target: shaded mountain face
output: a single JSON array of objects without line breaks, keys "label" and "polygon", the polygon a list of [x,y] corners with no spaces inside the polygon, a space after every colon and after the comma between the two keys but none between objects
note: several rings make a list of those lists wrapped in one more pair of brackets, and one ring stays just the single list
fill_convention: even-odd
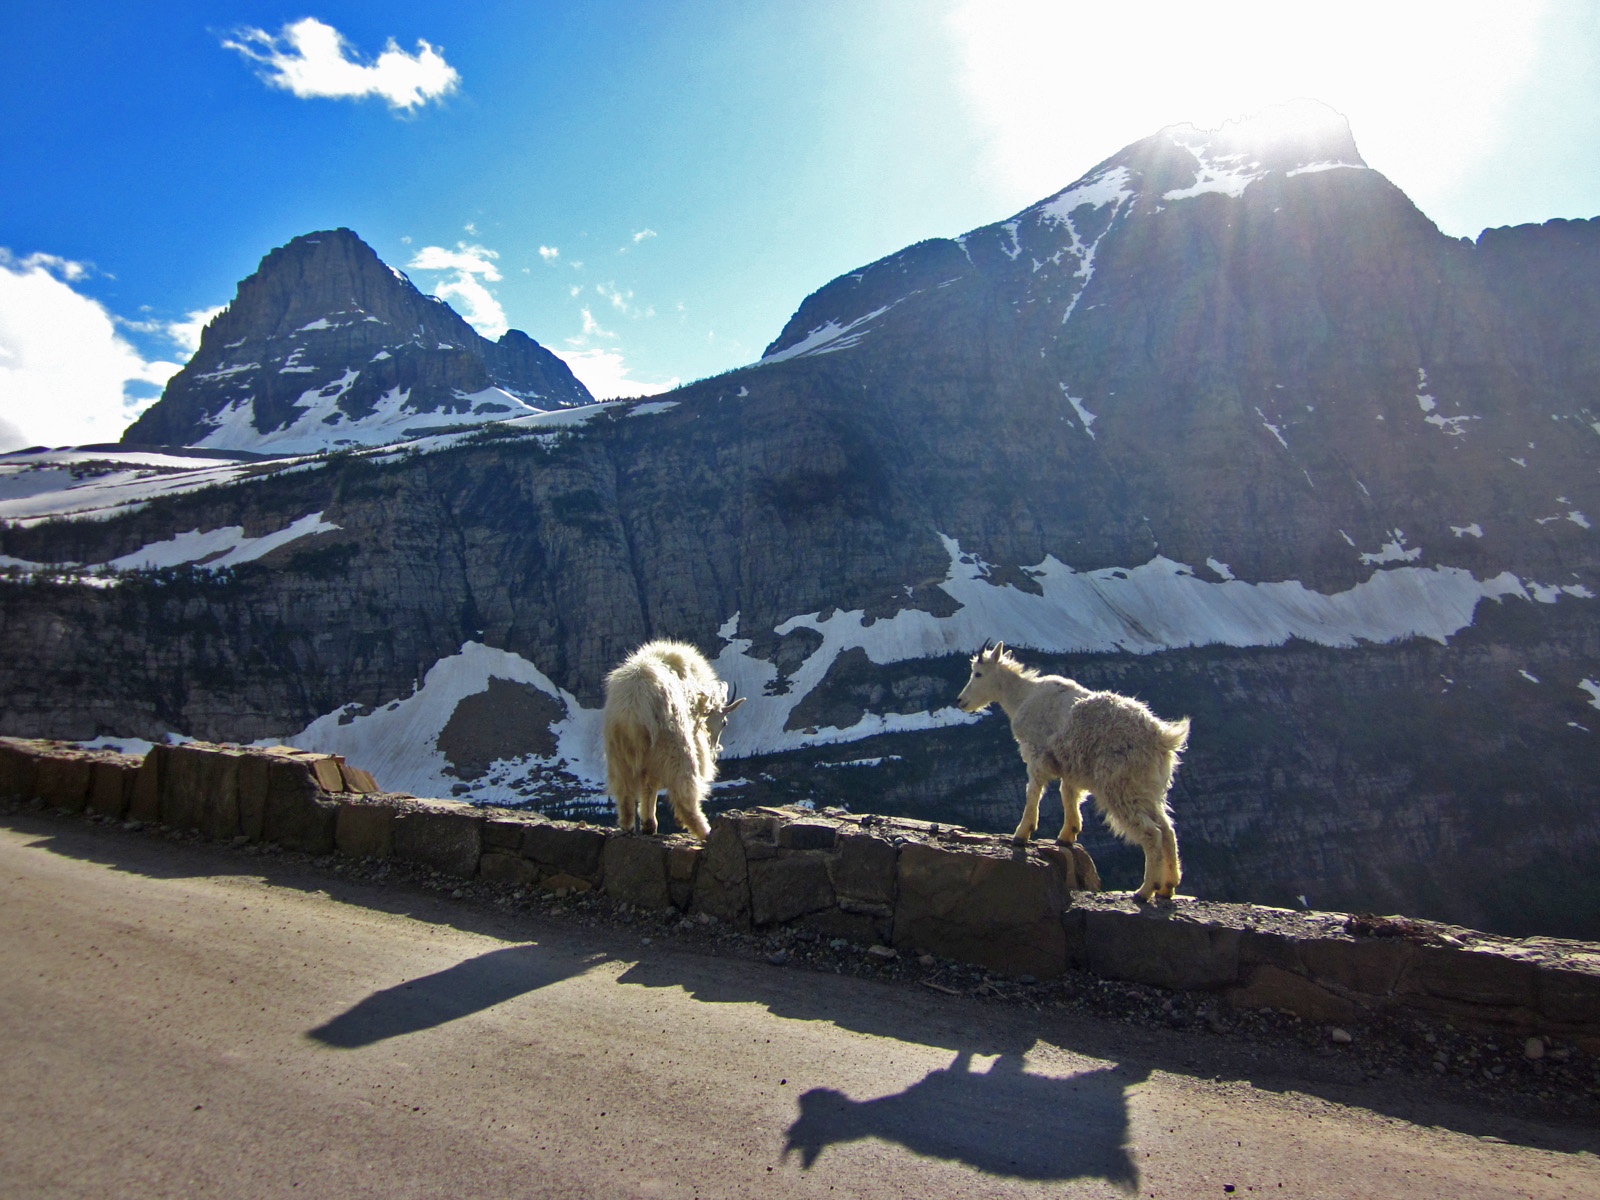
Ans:
[{"label": "shaded mountain face", "polygon": [[[62,500],[0,499],[0,553],[26,577],[0,587],[5,648],[0,727],[26,734],[269,738],[343,752],[389,786],[581,811],[604,802],[597,718],[604,673],[648,636],[694,640],[748,699],[726,731],[720,804],[808,800],[1009,830],[1020,812],[1025,777],[1003,717],[961,715],[953,701],[984,638],[1004,639],[1028,664],[1143,698],[1163,717],[1192,716],[1194,732],[1172,796],[1189,891],[1218,898],[1416,913],[1504,931],[1600,936],[1600,791],[1593,774],[1599,725],[1600,361],[1587,334],[1600,314],[1600,222],[1563,222],[1447,239],[1359,155],[1341,118],[1304,108],[1207,134],[1179,126],[1131,146],[1058,195],[961,238],[924,242],[831,282],[807,299],[758,364],[656,398],[547,414],[427,443],[417,455],[377,452],[294,472],[240,467],[234,482],[153,502],[150,479],[99,478],[94,522],[33,523],[92,486],[62,483]],[[1135,886],[1140,863],[1090,816],[1085,836],[1110,886]],[[93,564],[164,567],[85,583]],[[74,565],[54,582],[28,564]]]},{"label": "shaded mountain face", "polygon": [[592,398],[563,362],[521,331],[511,330],[494,343],[482,337],[442,301],[422,295],[405,275],[387,265],[349,229],[304,234],[266,255],[256,273],[241,282],[235,300],[206,327],[198,353],[168,384],[162,397],[123,434],[123,444],[185,446],[275,454],[294,454],[394,442],[432,429],[511,418],[535,411],[590,403]]}]

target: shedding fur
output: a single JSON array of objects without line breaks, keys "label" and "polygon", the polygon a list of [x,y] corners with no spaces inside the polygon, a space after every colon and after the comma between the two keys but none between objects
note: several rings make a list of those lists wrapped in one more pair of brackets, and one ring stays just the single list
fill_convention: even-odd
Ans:
[{"label": "shedding fur", "polygon": [[608,787],[617,807],[619,828],[655,834],[658,792],[666,789],[679,826],[703,841],[710,831],[701,807],[716,773],[721,734],[729,714],[745,701],[731,697],[728,685],[718,678],[706,658],[692,645],[660,639],[640,647],[606,677],[603,724]]},{"label": "shedding fur", "polygon": [[1040,798],[1051,780],[1058,780],[1066,819],[1056,841],[1067,846],[1077,841],[1082,826],[1081,803],[1089,792],[1115,835],[1144,849],[1146,873],[1135,897],[1142,902],[1156,895],[1170,898],[1182,877],[1177,842],[1167,798],[1175,766],[1189,736],[1190,721],[1164,722],[1140,701],[1111,692],[1094,692],[1065,677],[1045,675],[1027,668],[1006,652],[1003,643],[985,648],[971,660],[972,673],[956,704],[970,714],[997,702],[1006,713],[1028,771],[1026,806],[1013,840],[1026,843],[1037,830]]}]

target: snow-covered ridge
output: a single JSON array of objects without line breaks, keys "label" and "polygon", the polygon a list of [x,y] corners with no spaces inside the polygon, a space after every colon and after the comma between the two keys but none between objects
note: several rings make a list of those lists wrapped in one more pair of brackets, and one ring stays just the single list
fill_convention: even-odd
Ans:
[{"label": "snow-covered ridge", "polygon": [[257,537],[247,537],[242,526],[228,526],[203,532],[196,530],[178,534],[174,538],[143,546],[139,550],[106,563],[105,567],[117,570],[149,570],[196,563],[208,569],[222,569],[257,560],[272,551],[306,537],[339,529],[338,525],[324,520],[321,511],[301,518],[278,531]]},{"label": "snow-covered ridge", "polygon": [[238,400],[212,417],[212,430],[195,444],[205,448],[223,448],[278,455],[305,455],[338,448],[377,446],[404,440],[412,430],[539,415],[544,411],[497,387],[458,396],[462,411],[419,411],[411,404],[410,391],[393,387],[382,394],[371,413],[355,419],[338,407],[338,401],[355,382],[359,372],[347,368],[339,379],[303,392],[296,403],[305,411],[288,426],[261,434],[254,426],[253,396]]},{"label": "snow-covered ridge", "polygon": [[[1482,600],[1555,603],[1563,597],[1593,599],[1586,588],[1526,584],[1508,571],[1482,581],[1464,569],[1405,567],[1375,570],[1368,579],[1340,593],[1322,594],[1297,581],[1246,583],[1213,558],[1207,564],[1222,582],[1199,579],[1190,567],[1159,556],[1140,566],[1079,572],[1049,556],[1027,572],[1042,589],[1042,596],[990,581],[991,567],[941,534],[951,564],[942,587],[960,607],[947,618],[909,609],[868,623],[862,610],[799,614],[774,627],[779,635],[804,627],[819,633],[823,641],[790,678],[785,694],[768,694],[778,675],[774,664],[751,654],[753,639],[741,635],[741,614],[733,614],[722,624],[714,667],[748,699],[724,734],[725,759],[855,741],[872,735],[952,726],[979,720],[947,703],[912,713],[866,713],[850,727],[788,728],[793,712],[822,682],[840,655],[858,648],[874,663],[885,664],[971,653],[992,637],[1027,653],[1152,653],[1208,645],[1275,646],[1296,638],[1337,649],[1423,637],[1443,643],[1471,623]],[[478,802],[507,802],[522,794],[514,778],[557,769],[598,794],[605,778],[599,740],[599,710],[585,708],[520,656],[470,643],[431,669],[412,694],[364,716],[334,711],[284,740],[306,748],[341,753],[374,768],[384,786],[428,794],[460,783],[446,774],[436,741],[461,698],[487,689],[491,677],[530,684],[562,703],[565,714],[553,728],[560,749],[551,757],[525,756],[496,763],[467,793]]]},{"label": "snow-covered ridge", "polygon": [[891,304],[882,307],[842,324],[833,319],[812,330],[800,341],[784,349],[764,356],[759,360],[760,364],[772,364],[803,356],[840,351],[857,345],[868,331],[860,328],[879,317],[895,305]]},{"label": "snow-covered ridge", "polygon": [[[0,456],[0,519],[27,526],[54,519],[102,520],[140,510],[154,500],[285,471],[316,469],[325,463],[326,447],[319,445],[315,449],[260,461],[219,461],[218,457],[111,450],[62,450]],[[393,437],[376,445],[351,447],[356,453],[378,463],[394,461],[403,455],[447,450],[499,429],[553,444],[623,401],[607,401],[574,408],[539,410],[517,401],[522,415],[487,422],[458,414],[411,414],[393,424],[403,427]],[[475,401],[487,396],[498,403],[504,393],[495,388],[468,398]],[[95,473],[74,475],[74,465],[82,472],[85,463],[105,468]],[[397,406],[404,392],[385,396],[385,403]]]},{"label": "snow-covered ridge", "polygon": [[321,511],[298,519],[280,530],[257,537],[246,536],[242,526],[227,526],[204,531],[198,529],[184,532],[162,541],[148,544],[131,553],[104,562],[44,564],[0,555],[0,568],[12,568],[27,573],[67,574],[84,578],[84,582],[115,582],[93,578],[117,571],[152,570],[192,564],[208,570],[218,570],[254,561],[279,548],[306,537],[339,529],[338,525],[324,520]]},{"label": "snow-covered ridge", "polygon": [[1086,205],[1097,208],[1109,203],[1119,204],[1134,197],[1135,193],[1130,182],[1130,174],[1126,166],[1116,166],[1098,175],[1087,177],[1056,196],[1037,206],[1035,210],[1041,219],[1062,223],[1068,221],[1071,213]]},{"label": "snow-covered ridge", "polygon": [[[9,455],[0,459],[0,519],[26,526],[58,518],[97,520],[138,510],[154,499],[232,482],[258,469],[253,463],[195,457],[110,451],[51,451],[28,455]],[[76,476],[69,464],[103,464],[106,469]]]}]

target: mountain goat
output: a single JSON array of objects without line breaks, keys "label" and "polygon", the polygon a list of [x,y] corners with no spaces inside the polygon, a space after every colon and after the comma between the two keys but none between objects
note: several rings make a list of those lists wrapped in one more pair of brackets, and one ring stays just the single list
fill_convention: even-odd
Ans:
[{"label": "mountain goat", "polygon": [[1006,652],[1003,644],[986,645],[971,661],[971,678],[956,700],[960,709],[971,714],[997,702],[1006,713],[1028,771],[1026,806],[1013,840],[1025,844],[1037,829],[1041,795],[1051,779],[1059,779],[1065,819],[1057,842],[1070,845],[1077,840],[1082,824],[1081,805],[1084,793],[1090,791],[1112,831],[1124,840],[1141,845],[1145,854],[1144,880],[1135,897],[1142,903],[1156,894],[1169,898],[1181,880],[1178,847],[1167,801],[1172,774],[1190,731],[1187,717],[1173,724],[1158,719],[1142,702],[1110,692],[1092,692],[1070,679],[1026,669]]},{"label": "mountain goat", "polygon": [[683,643],[659,640],[640,647],[606,677],[603,731],[609,790],[617,805],[619,827],[630,831],[638,824],[647,835],[657,832],[657,793],[666,788],[678,823],[699,840],[708,836],[709,827],[701,807],[715,773],[721,735],[730,713],[745,701],[733,696],[698,649]]}]

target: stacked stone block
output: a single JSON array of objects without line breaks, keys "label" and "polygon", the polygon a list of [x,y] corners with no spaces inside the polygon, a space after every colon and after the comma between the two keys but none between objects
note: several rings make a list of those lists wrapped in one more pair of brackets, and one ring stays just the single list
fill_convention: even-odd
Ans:
[{"label": "stacked stone block", "polygon": [[220,839],[263,841],[306,852],[404,861],[453,877],[567,894],[594,890],[639,908],[711,917],[743,931],[799,927],[865,944],[932,953],[1002,971],[1048,977],[1074,967],[1109,978],[1175,989],[1213,991],[1233,1006],[1281,1009],[1315,1021],[1346,1022],[1380,1012],[1408,1012],[1472,1026],[1565,1037],[1600,1053],[1600,945],[1546,938],[1508,939],[1406,918],[1369,918],[1209,902],[1138,906],[1129,897],[1102,895],[1093,862],[1081,846],[1013,845],[1007,838],[910,820],[790,807],[720,814],[703,845],[682,835],[648,837],[515,811],[381,792],[370,775],[327,753],[198,743],[155,747],[143,758],[52,742],[0,738],[0,799],[40,800],[57,809],[154,822]]}]

